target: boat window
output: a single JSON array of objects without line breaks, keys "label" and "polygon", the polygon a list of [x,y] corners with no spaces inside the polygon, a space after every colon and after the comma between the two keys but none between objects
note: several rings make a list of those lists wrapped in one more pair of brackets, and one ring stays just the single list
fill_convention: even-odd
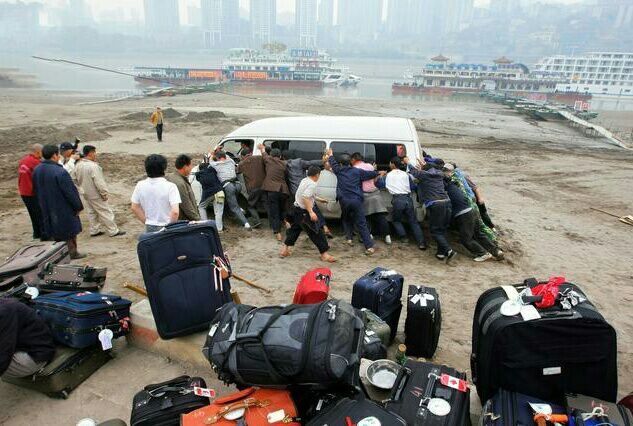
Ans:
[{"label": "boat window", "polygon": [[314,160],[321,159],[325,151],[326,145],[324,141],[312,140],[265,140],[264,145],[268,147],[280,149],[282,152],[287,151],[286,155],[288,159],[293,159],[300,158],[306,160]]},{"label": "boat window", "polygon": [[231,140],[226,140],[222,145],[223,151],[227,152],[227,155],[234,159],[238,159],[241,155],[241,151],[244,146],[248,146],[252,151],[254,147],[254,141],[251,139],[235,139]]}]

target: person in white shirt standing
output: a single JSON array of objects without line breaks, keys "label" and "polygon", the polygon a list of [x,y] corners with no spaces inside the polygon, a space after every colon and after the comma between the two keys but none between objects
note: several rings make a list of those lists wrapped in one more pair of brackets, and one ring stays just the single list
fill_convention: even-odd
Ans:
[{"label": "person in white shirt standing", "polygon": [[60,155],[59,164],[63,166],[65,170],[69,173],[73,181],[77,186],[76,181],[75,170],[76,164],[80,159],[80,155],[76,151],[79,141],[77,138],[75,145],[69,142],[62,142],[59,146],[59,151]]},{"label": "person in white shirt standing", "polygon": [[378,178],[376,182],[377,187],[382,188],[386,188],[392,196],[392,222],[398,238],[406,238],[406,233],[402,219],[406,219],[415,240],[420,250],[424,250],[427,248],[422,231],[417,219],[411,194],[412,190],[412,181],[408,173],[405,172],[406,166],[399,157],[395,157],[390,160],[390,171],[386,176]]},{"label": "person in white shirt standing", "polygon": [[315,206],[317,183],[320,173],[320,168],[316,166],[310,166],[308,170],[308,176],[301,181],[296,193],[293,208],[290,214],[291,222],[291,226],[286,232],[286,238],[280,252],[280,257],[284,258],[290,256],[290,247],[293,247],[297,240],[303,229],[308,235],[308,236],[318,249],[321,256],[321,260],[332,263],[336,261],[335,258],[328,253],[329,249],[327,238],[323,230],[323,224],[320,219],[315,210]]},{"label": "person in white shirt standing", "polygon": [[170,223],[177,221],[179,214],[179,205],[181,202],[180,194],[176,185],[166,180],[165,175],[165,171],[167,167],[167,161],[164,156],[157,154],[151,154],[145,160],[145,167],[147,178],[137,183],[131,198],[131,210],[140,221],[145,224],[145,228],[146,232],[154,232],[158,231]]}]

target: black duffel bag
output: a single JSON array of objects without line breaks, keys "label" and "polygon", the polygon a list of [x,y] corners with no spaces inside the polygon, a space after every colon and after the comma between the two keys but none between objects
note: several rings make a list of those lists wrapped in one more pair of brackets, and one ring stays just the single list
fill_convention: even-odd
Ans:
[{"label": "black duffel bag", "polygon": [[203,349],[205,355],[222,381],[239,385],[282,388],[291,385],[309,385],[314,388],[322,389],[337,384],[358,385],[359,356],[364,329],[363,317],[350,304],[339,300],[329,300],[319,304],[276,306],[258,308],[230,303],[222,307],[213,321]]}]

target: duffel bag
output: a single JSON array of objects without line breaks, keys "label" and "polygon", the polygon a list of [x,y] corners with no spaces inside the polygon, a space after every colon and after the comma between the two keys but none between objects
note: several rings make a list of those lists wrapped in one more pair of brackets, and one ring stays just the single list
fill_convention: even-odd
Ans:
[{"label": "duffel bag", "polygon": [[351,305],[341,300],[330,300],[319,304],[276,306],[259,308],[231,303],[223,306],[213,321],[203,351],[221,381],[245,386],[282,387],[294,384],[309,385],[315,388],[325,388],[337,384],[357,385],[359,357],[364,329],[363,319]]}]

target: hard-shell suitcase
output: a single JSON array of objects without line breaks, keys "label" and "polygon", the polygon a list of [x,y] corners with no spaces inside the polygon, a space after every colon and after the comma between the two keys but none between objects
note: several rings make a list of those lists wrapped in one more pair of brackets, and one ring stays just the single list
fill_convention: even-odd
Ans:
[{"label": "hard-shell suitcase", "polygon": [[540,410],[542,406],[545,410],[549,407],[553,415],[566,415],[566,409],[562,406],[530,396],[515,392],[499,389],[495,395],[485,403],[482,409],[481,426],[515,426],[536,425],[535,416],[536,415],[535,408]]},{"label": "hard-shell suitcase", "polygon": [[432,358],[436,350],[438,344],[441,328],[441,309],[439,297],[437,291],[433,288],[421,286],[410,285],[408,289],[407,306],[407,316],[405,322],[405,343],[408,355],[416,357]]},{"label": "hard-shell suitcase", "polygon": [[302,276],[296,288],[292,304],[312,304],[321,302],[327,300],[329,294],[330,284],[332,273],[329,268],[317,268],[309,271]]},{"label": "hard-shell suitcase", "polygon": [[161,383],[147,385],[134,396],[130,422],[130,426],[166,426],[179,425],[181,415],[209,405],[210,401],[209,397],[199,396],[194,393],[194,387],[201,388],[206,388],[206,382],[200,377],[181,376]]},{"label": "hard-shell suitcase", "polygon": [[571,394],[566,395],[566,405],[571,416],[574,420],[575,426],[591,426],[606,425],[633,426],[633,412],[624,405],[606,402],[601,400],[583,395]]},{"label": "hard-shell suitcase", "polygon": [[358,386],[358,368],[364,328],[363,320],[352,306],[343,301],[332,299],[319,304],[276,306],[257,308],[247,305],[225,304],[213,321],[202,351],[212,365],[220,380],[240,385],[283,388],[292,385],[304,385],[321,389],[336,386]]},{"label": "hard-shell suitcase", "polygon": [[43,266],[38,274],[39,281],[36,286],[43,291],[99,291],[103,286],[106,280],[107,268],[95,268],[87,265],[83,266],[79,265],[61,265],[48,262]]},{"label": "hard-shell suitcase", "polygon": [[559,304],[545,310],[530,309],[532,316],[536,310],[535,319],[524,320],[522,315],[507,316],[501,313],[501,305],[509,299],[508,294],[514,299],[533,280],[526,280],[525,284],[492,288],[481,295],[475,309],[472,334],[471,372],[481,401],[486,401],[500,388],[523,393],[546,400],[562,404],[566,393],[579,393],[614,402],[617,394],[617,356],[616,333],[577,285],[566,282],[558,287],[561,294],[575,294],[582,297],[582,301],[566,310]]},{"label": "hard-shell suitcase", "polygon": [[73,292],[58,292],[39,296],[33,300],[36,312],[49,326],[55,340],[65,345],[76,348],[83,348],[100,343],[98,336],[101,331],[105,329],[112,330],[114,339],[124,335],[129,331],[129,314],[131,302],[116,295],[111,295],[86,292],[79,293]]},{"label": "hard-shell suitcase", "polygon": [[390,343],[394,339],[396,334],[400,315],[402,307],[401,300],[404,278],[399,274],[394,271],[378,267],[360,278],[354,283],[352,291],[352,305],[356,308],[367,308],[386,322],[390,328]]},{"label": "hard-shell suitcase", "polygon": [[67,398],[71,392],[109,360],[113,358],[112,350],[103,351],[100,346],[96,345],[80,349],[76,349],[63,346],[57,347],[55,357],[39,372],[31,376],[16,379],[1,378],[6,382],[43,393],[54,398]]},{"label": "hard-shell suitcase", "polygon": [[142,234],[139,240],[137,250],[144,281],[157,330],[161,338],[166,339],[190,334],[207,329],[216,312],[222,305],[231,301],[229,278],[218,274],[215,261],[225,258],[215,223],[211,220],[202,222],[179,222],[169,225],[159,232]]},{"label": "hard-shell suitcase", "polygon": [[[189,413],[182,416],[180,426],[202,426],[206,425],[233,426],[240,424],[251,426],[284,425],[297,426],[301,425],[298,413],[290,393],[284,390],[251,388],[229,395],[215,399],[212,404]],[[239,417],[231,417],[231,413],[244,413]],[[240,417],[243,423],[235,423]]]},{"label": "hard-shell suitcase", "polygon": [[407,359],[395,382],[390,400],[386,405],[386,408],[404,418],[408,425],[414,426],[429,425],[457,425],[470,426],[470,397],[465,374],[447,366],[415,361]]},{"label": "hard-shell suitcase", "polygon": [[306,423],[307,426],[337,426],[362,425],[403,426],[407,425],[404,419],[369,400],[362,398],[356,399],[345,398],[326,406],[320,411],[318,415]]},{"label": "hard-shell suitcase", "polygon": [[0,292],[8,289],[23,282],[30,283],[37,280],[37,275],[42,267],[47,263],[60,264],[64,264],[69,263],[70,259],[68,247],[65,242],[39,242],[22,247],[13,254],[7,258],[5,262],[0,266]]}]

